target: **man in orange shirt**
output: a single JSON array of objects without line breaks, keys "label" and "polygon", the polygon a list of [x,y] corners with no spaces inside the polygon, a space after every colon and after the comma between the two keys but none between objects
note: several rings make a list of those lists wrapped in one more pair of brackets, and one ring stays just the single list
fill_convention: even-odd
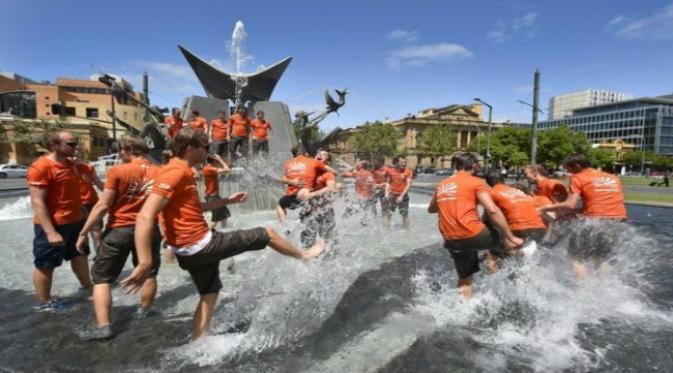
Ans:
[{"label": "man in orange shirt", "polygon": [[197,110],[191,110],[190,121],[189,127],[195,130],[203,133],[207,133],[210,131],[208,127],[208,122],[205,118],[200,116],[200,112]]},{"label": "man in orange shirt", "polygon": [[506,184],[502,173],[497,171],[491,171],[486,175],[486,180],[491,189],[491,197],[495,203],[500,209],[504,215],[511,231],[517,237],[524,239],[531,239],[539,243],[543,240],[546,233],[546,226],[536,207],[535,199],[522,191]]},{"label": "man in orange shirt", "polygon": [[[492,250],[499,244],[498,235],[487,228],[485,224],[480,220],[476,204],[481,204],[490,220],[501,233],[506,247],[511,250],[523,244],[523,240],[513,235],[504,216],[492,199],[487,184],[481,179],[473,176],[474,169],[477,159],[473,154],[467,153],[454,157],[452,163],[456,169],[456,173],[440,182],[428,207],[428,213],[438,213],[438,219],[439,229],[445,241],[444,247],[448,249],[453,259],[458,276],[458,289],[462,296],[468,300],[472,297],[472,275],[479,271],[478,250]],[[487,253],[489,259],[494,262],[493,256]]]},{"label": "man in orange shirt", "polygon": [[62,264],[63,260],[71,261],[72,270],[77,277],[83,289],[90,288],[91,283],[87,261],[88,247],[83,247],[80,253],[76,248],[76,241],[83,224],[83,209],[79,187],[79,180],[73,162],[68,159],[75,155],[79,144],[73,135],[65,131],[55,131],[49,130],[43,136],[44,145],[50,153],[37,159],[28,169],[27,178],[30,194],[31,204],[35,212],[34,223],[35,237],[33,243],[34,264],[33,281],[35,287],[38,310],[56,310],[64,306],[64,303],[52,299],[50,295],[54,269]]},{"label": "man in orange shirt", "polygon": [[238,106],[235,114],[230,117],[229,122],[231,133],[231,137],[232,145],[231,143],[232,160],[237,158],[237,153],[241,154],[243,157],[247,157],[249,145],[250,119],[248,118],[246,109],[242,106]]},{"label": "man in orange shirt", "polygon": [[558,203],[565,201],[569,195],[565,185],[559,181],[548,178],[547,173],[544,168],[539,165],[527,165],[524,170],[524,174],[529,183],[537,185],[534,191],[535,195],[545,196],[553,201],[553,202]]},{"label": "man in orange shirt", "polygon": [[377,201],[380,205],[382,215],[385,215],[386,208],[386,201],[385,192],[388,180],[387,172],[388,168],[385,164],[385,158],[379,155],[374,157],[371,172],[373,176],[374,180],[374,189],[373,204],[374,213],[376,213],[376,207]]},{"label": "man in orange shirt", "polygon": [[366,161],[359,161],[356,165],[356,169],[342,174],[344,177],[353,178],[355,179],[354,186],[357,200],[359,208],[366,213],[370,211],[375,212],[374,190],[375,186],[374,177],[370,170],[371,170],[371,164]]},{"label": "man in orange shirt", "polygon": [[229,149],[229,123],[226,118],[226,114],[224,111],[220,111],[217,118],[212,120],[210,127],[212,143],[211,142],[212,149],[210,149],[213,154],[217,154],[221,157],[228,157]]},{"label": "man in orange shirt", "polygon": [[[103,221],[103,217],[109,212],[107,224],[100,247],[91,270],[94,284],[93,302],[97,328],[84,338],[88,339],[105,339],[113,336],[110,326],[110,316],[112,304],[111,285],[117,280],[130,253],[135,267],[139,261],[134,242],[134,236],[136,217],[154,183],[153,179],[159,168],[146,158],[149,151],[146,142],[141,138],[131,137],[122,139],[115,144],[123,164],[111,167],[108,171],[101,198],[93,208],[78,238],[77,245],[78,249],[85,246],[87,233]],[[137,314],[140,317],[147,315],[157,292],[156,276],[160,265],[160,248],[161,238],[159,230],[155,227],[151,246],[152,264],[149,276],[142,285],[140,304]]]},{"label": "man in orange shirt", "polygon": [[278,217],[281,223],[285,222],[286,214],[286,209],[294,209],[298,206],[300,202],[297,197],[299,192],[305,188],[307,193],[313,190],[316,181],[317,175],[328,169],[334,171],[323,163],[307,156],[306,151],[302,145],[296,145],[291,150],[293,158],[285,162],[284,167],[284,177],[279,181],[287,185],[286,195],[280,198],[276,209]]},{"label": "man in orange shirt", "polygon": [[596,267],[600,266],[615,244],[615,238],[621,227],[621,223],[626,221],[627,215],[621,181],[617,176],[600,171],[590,167],[590,163],[584,154],[575,154],[568,157],[564,163],[566,169],[570,174],[570,194],[564,202],[541,208],[543,212],[548,211],[565,213],[574,212],[580,199],[582,200],[584,217],[589,220],[600,220],[613,223],[611,227],[602,227],[598,229],[590,222],[581,222],[578,228],[571,232],[568,252],[573,262],[573,269],[578,276],[583,278],[588,275],[587,268],[581,261],[588,259],[594,260]]},{"label": "man in orange shirt", "polygon": [[399,211],[403,218],[403,225],[405,229],[409,229],[409,199],[408,192],[411,186],[413,174],[411,170],[406,167],[407,162],[405,157],[396,157],[393,162],[394,167],[388,167],[386,173],[388,180],[388,189],[386,192],[386,209],[383,214],[384,218],[384,227],[390,228],[390,222],[392,213],[399,207]]},{"label": "man in orange shirt", "polygon": [[[305,229],[301,233],[302,244],[307,247],[314,244],[317,236],[325,240],[330,240],[336,238],[336,224],[335,213],[333,207],[332,192],[337,190],[335,174],[326,169],[318,174],[312,191],[298,194],[298,200],[302,201],[306,201],[300,214],[300,221],[305,225]],[[327,166],[331,160],[331,155],[326,150],[319,150],[314,159]]]},{"label": "man in orange shirt", "polygon": [[269,152],[268,133],[272,130],[271,126],[271,122],[265,120],[265,113],[261,110],[256,113],[257,117],[256,119],[251,121],[251,126],[253,129],[253,153],[255,156],[261,151],[267,156]]},{"label": "man in orange shirt", "polygon": [[[204,181],[205,187],[204,195],[207,202],[220,200],[222,199],[219,194],[219,176],[231,172],[225,161],[217,154],[212,154],[207,157],[207,164],[202,169],[202,173]],[[226,223],[231,214],[227,206],[221,206],[223,207],[211,211],[211,221],[213,225],[213,229],[219,223],[222,227],[226,227]]]},{"label": "man in orange shirt", "polygon": [[264,249],[267,245],[280,253],[297,259],[306,260],[316,256],[324,250],[324,242],[320,241],[309,250],[303,251],[295,247],[270,228],[257,228],[227,232],[211,231],[203,217],[203,210],[208,211],[230,204],[244,202],[247,194],[241,191],[221,200],[200,204],[193,166],[205,161],[208,151],[208,139],[205,134],[187,128],[178,134],[173,143],[174,158],[156,174],[153,188],[137,217],[135,235],[135,242],[138,255],[138,264],[128,278],[121,283],[130,292],[135,292],[141,287],[150,271],[152,262],[151,253],[151,243],[153,228],[158,215],[168,246],[176,255],[181,268],[188,271],[200,295],[193,322],[193,340],[203,337],[208,331],[218,293],[222,286],[219,274],[220,261],[247,251]]},{"label": "man in orange shirt", "polygon": [[184,122],[181,116],[181,111],[177,108],[173,108],[171,116],[166,117],[164,121],[168,129],[168,134],[170,138],[174,138],[177,133],[182,129]]}]

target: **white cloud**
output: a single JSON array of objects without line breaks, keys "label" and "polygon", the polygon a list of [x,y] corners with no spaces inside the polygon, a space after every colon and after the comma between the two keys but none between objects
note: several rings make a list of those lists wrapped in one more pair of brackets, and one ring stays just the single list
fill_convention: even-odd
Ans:
[{"label": "white cloud", "polygon": [[606,27],[620,37],[626,39],[637,40],[647,39],[654,40],[673,39],[673,3],[656,10],[654,13],[642,16],[627,16],[621,15],[610,20]]},{"label": "white cloud", "polygon": [[522,16],[514,18],[510,20],[501,20],[496,23],[493,30],[489,31],[486,36],[489,39],[497,43],[501,43],[511,39],[521,37],[532,38],[535,34],[535,27],[537,23],[537,13],[533,12],[528,12]]},{"label": "white cloud", "polygon": [[389,67],[394,68],[399,68],[411,66],[423,66],[429,63],[436,62],[443,62],[454,59],[471,57],[473,55],[471,51],[461,45],[453,43],[439,43],[435,44],[415,45],[390,51],[387,60]]},{"label": "white cloud", "polygon": [[418,40],[419,36],[420,36],[419,32],[415,30],[410,30],[412,31],[406,30],[398,29],[390,32],[386,35],[387,39],[392,40],[407,42],[412,42]]}]

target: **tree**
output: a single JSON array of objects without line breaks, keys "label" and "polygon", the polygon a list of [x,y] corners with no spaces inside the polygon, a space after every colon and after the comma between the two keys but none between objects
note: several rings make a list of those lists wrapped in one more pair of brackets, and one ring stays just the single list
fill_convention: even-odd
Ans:
[{"label": "tree", "polygon": [[361,156],[370,158],[376,155],[389,156],[387,157],[395,156],[401,135],[393,125],[389,123],[385,124],[379,121],[372,123],[367,122],[355,133],[354,138],[355,151]]},{"label": "tree", "polygon": [[[523,166],[529,162],[528,153],[530,149],[530,130],[524,128],[512,127],[505,127],[492,133],[491,142],[491,159],[492,164],[502,163],[505,167],[518,166]],[[485,157],[487,152],[487,137],[481,133],[479,138],[472,139],[467,149],[476,153],[478,144],[480,149],[479,153]]]},{"label": "tree", "polygon": [[629,151],[624,154],[623,159],[624,163],[628,166],[639,169],[644,161],[648,165],[652,163],[658,157],[655,153],[648,151],[642,152],[644,151]]},{"label": "tree", "polygon": [[590,149],[587,155],[589,160],[593,167],[605,169],[612,169],[616,161],[616,157],[614,152],[606,149],[594,148],[596,149]]},{"label": "tree", "polygon": [[435,164],[436,159],[439,157],[448,156],[456,150],[457,136],[455,131],[445,126],[439,125],[433,125],[421,132],[419,139],[421,155],[432,159],[432,163]]},{"label": "tree", "polygon": [[556,168],[561,165],[566,157],[572,154],[577,153],[588,154],[590,147],[590,143],[585,134],[580,132],[575,132],[566,125],[562,125],[556,128],[540,132],[538,142],[538,162],[548,168]]}]

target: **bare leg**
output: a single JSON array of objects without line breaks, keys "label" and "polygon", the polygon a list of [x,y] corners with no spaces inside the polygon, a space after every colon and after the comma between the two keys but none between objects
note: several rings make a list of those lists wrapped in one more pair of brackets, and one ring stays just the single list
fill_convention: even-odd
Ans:
[{"label": "bare leg", "polygon": [[33,273],[33,280],[36,293],[36,298],[39,303],[46,303],[51,300],[50,295],[51,288],[54,268],[36,268]]},{"label": "bare leg", "polygon": [[84,255],[81,255],[76,257],[71,260],[71,267],[73,272],[78,279],[82,287],[86,288],[92,286],[92,284],[89,273],[88,256]]},{"label": "bare leg", "polygon": [[384,213],[383,216],[383,222],[384,228],[389,229],[391,228],[391,216],[388,214]]},{"label": "bare leg", "polygon": [[157,282],[156,277],[151,277],[146,280],[145,281],[141,289],[141,300],[140,302],[142,310],[145,311],[149,310],[153,303],[155,299],[157,291]]},{"label": "bare leg", "polygon": [[269,246],[278,252],[283,255],[294,257],[294,258],[306,260],[314,257],[321,253],[325,248],[325,244],[324,240],[318,240],[314,246],[307,250],[303,251],[297,248],[291,243],[283,238],[270,228],[266,228],[268,234],[270,238],[268,246]]},{"label": "bare leg", "polygon": [[176,258],[175,255],[172,250],[168,249],[164,249],[163,251],[163,255],[166,262],[169,263],[174,263],[176,262]]},{"label": "bare leg", "polygon": [[217,299],[218,293],[201,295],[199,302],[194,315],[193,324],[192,340],[196,340],[206,335],[209,329],[213,312]]},{"label": "bare leg", "polygon": [[466,300],[471,300],[473,291],[472,286],[472,276],[470,276],[466,278],[459,278],[458,283],[458,290],[460,295]]},{"label": "bare leg", "polygon": [[286,211],[279,205],[277,205],[276,210],[278,218],[281,223],[284,223],[286,219]]},{"label": "bare leg", "polygon": [[487,267],[490,273],[496,273],[499,268],[498,258],[489,251],[491,250],[487,250],[486,253],[486,261]]},{"label": "bare leg", "polygon": [[588,270],[586,265],[585,264],[573,259],[571,259],[572,265],[572,269],[576,276],[580,279],[586,279],[588,276]]},{"label": "bare leg", "polygon": [[410,225],[410,221],[409,216],[404,216],[403,219],[403,225],[404,229],[409,230]]},{"label": "bare leg", "polygon": [[97,326],[102,327],[110,324],[110,317],[112,301],[111,290],[109,284],[94,284],[93,289],[93,303],[95,315]]}]

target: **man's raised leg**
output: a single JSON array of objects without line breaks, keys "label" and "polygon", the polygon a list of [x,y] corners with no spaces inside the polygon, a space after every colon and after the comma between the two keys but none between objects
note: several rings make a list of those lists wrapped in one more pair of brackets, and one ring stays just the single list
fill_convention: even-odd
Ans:
[{"label": "man's raised leg", "polygon": [[289,256],[304,260],[312,258],[320,254],[325,248],[325,242],[322,240],[318,240],[310,249],[303,251],[297,248],[291,243],[282,237],[271,228],[266,228],[268,234],[270,239],[268,245],[275,250],[283,255]]}]

